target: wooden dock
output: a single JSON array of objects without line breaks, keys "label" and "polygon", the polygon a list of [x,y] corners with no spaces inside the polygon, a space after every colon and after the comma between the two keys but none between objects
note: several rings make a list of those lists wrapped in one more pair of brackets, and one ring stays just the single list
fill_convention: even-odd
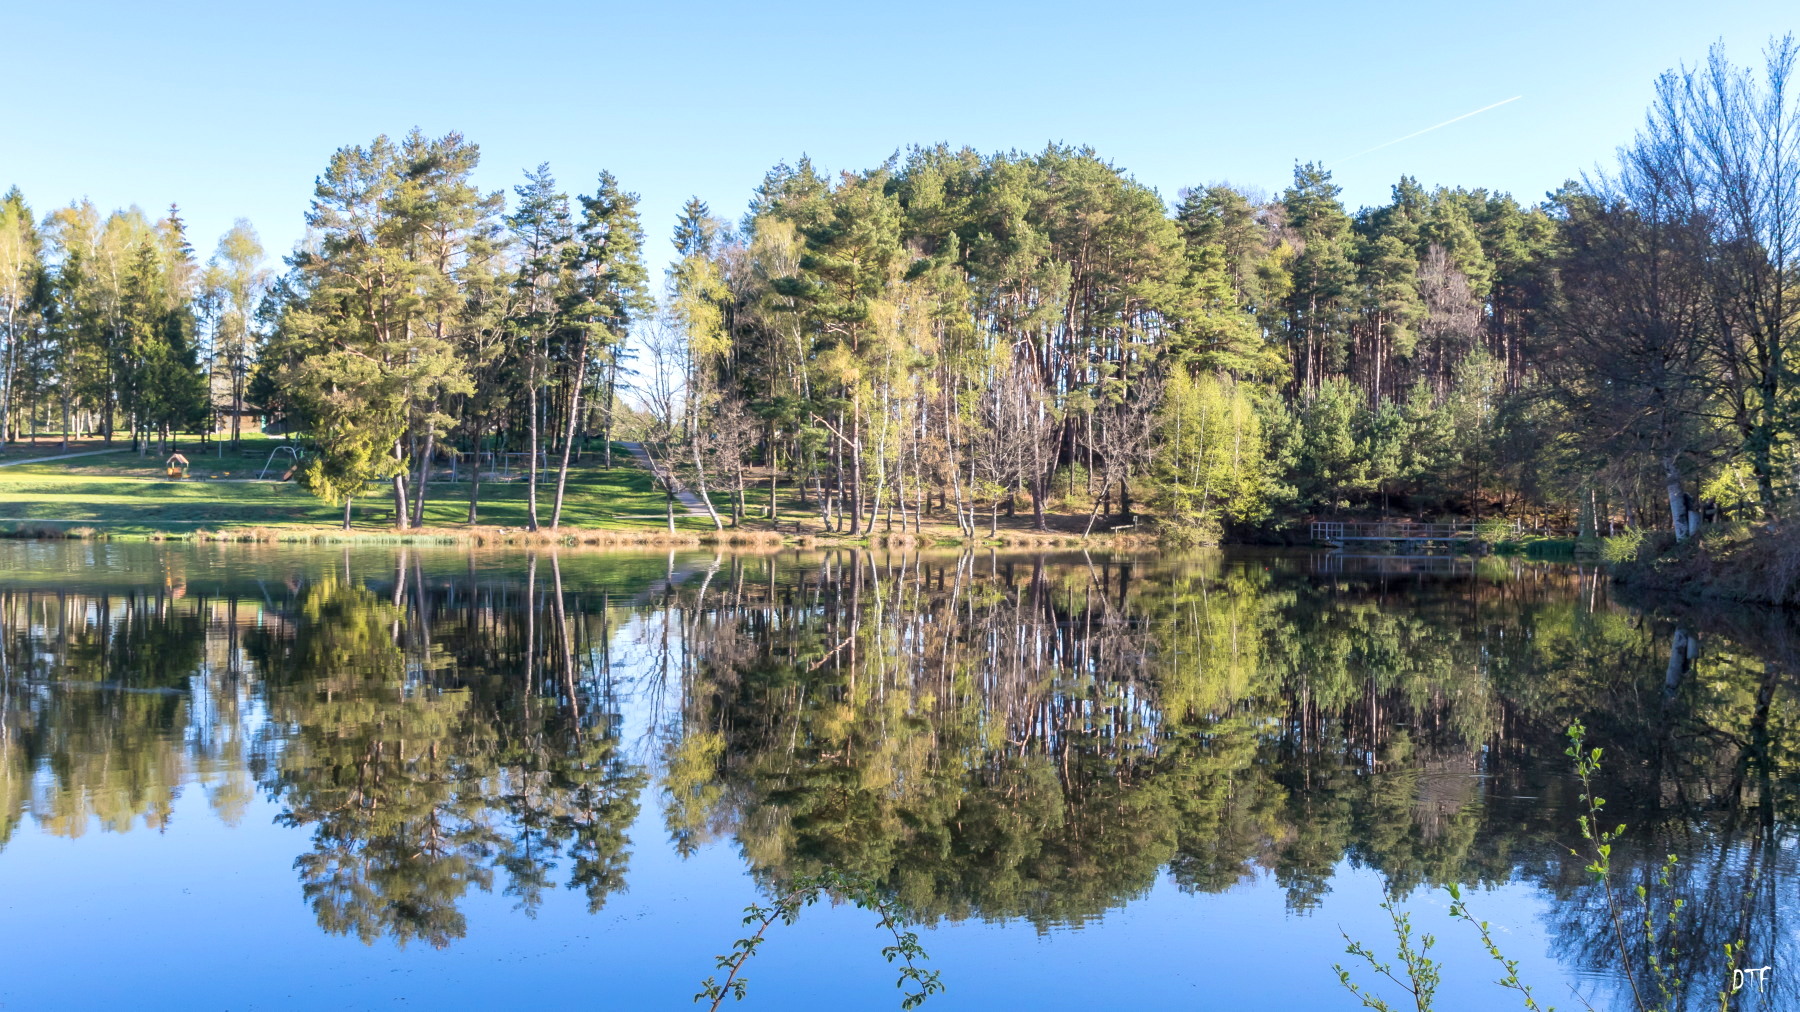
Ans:
[{"label": "wooden dock", "polygon": [[1317,542],[1338,545],[1354,542],[1391,542],[1418,545],[1429,543],[1454,544],[1477,540],[1475,523],[1350,522],[1315,521],[1312,525],[1312,539]]}]

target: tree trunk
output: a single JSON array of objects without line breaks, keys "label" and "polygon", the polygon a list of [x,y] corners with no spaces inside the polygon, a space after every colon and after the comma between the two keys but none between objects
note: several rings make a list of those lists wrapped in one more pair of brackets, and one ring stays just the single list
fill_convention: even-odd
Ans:
[{"label": "tree trunk", "polygon": [[352,506],[353,498],[347,496],[345,500],[343,522],[343,530],[348,531],[351,529]]},{"label": "tree trunk", "polygon": [[232,377],[233,389],[233,412],[231,428],[231,436],[234,453],[238,451],[240,444],[240,435],[241,417],[243,409],[243,383],[241,370],[234,368]]},{"label": "tree trunk", "polygon": [[[396,530],[406,530],[408,525],[408,512],[409,500],[407,492],[406,469],[402,465],[393,476],[392,483],[395,506],[394,522]],[[404,463],[403,451],[398,440],[394,444],[394,455]]]},{"label": "tree trunk", "polygon": [[568,399],[568,410],[559,467],[551,521],[552,529],[560,527],[570,457],[579,414],[581,393],[587,369],[587,340],[585,336],[579,341],[577,353],[578,359],[574,381]]},{"label": "tree trunk", "polygon": [[[914,434],[913,451],[913,474],[920,487],[918,496],[915,497],[914,534],[922,536],[922,525],[925,512],[930,509],[931,496],[926,484],[922,458],[921,445],[925,439],[928,421],[928,403],[921,394],[919,406],[919,426]],[[939,496],[941,501],[942,495],[940,487]]]},{"label": "tree trunk", "polygon": [[474,426],[473,451],[470,462],[471,466],[470,480],[471,484],[468,506],[467,523],[473,525],[477,520],[481,476],[480,457],[480,447],[482,443],[481,420],[477,418]]},{"label": "tree trunk", "polygon": [[1046,469],[1054,466],[1054,460],[1047,465],[1043,458],[1044,443],[1042,437],[1035,437],[1033,441],[1033,467],[1030,490],[1033,501],[1034,527],[1037,531],[1047,531],[1044,503],[1046,495],[1047,478]]},{"label": "tree trunk", "polygon": [[1698,643],[1684,629],[1677,627],[1672,635],[1668,662],[1665,672],[1665,679],[1662,692],[1665,702],[1673,700],[1683,679],[1693,668],[1698,651]]},{"label": "tree trunk", "polygon": [[[887,481],[886,462],[884,449],[881,445],[883,441],[878,441],[878,458],[879,470],[876,486],[870,504],[870,514],[868,522],[868,530],[872,533],[874,524],[884,504]],[[885,531],[892,532],[892,504],[887,502],[888,510]]]},{"label": "tree trunk", "polygon": [[832,506],[834,518],[833,528],[835,532],[844,533],[849,530],[849,521],[846,515],[849,498],[849,481],[847,477],[846,448],[839,442],[834,442],[834,453],[832,483]]},{"label": "tree trunk", "polygon": [[[832,523],[831,529],[835,532],[839,531],[843,517],[844,487],[843,449],[841,439],[834,439],[831,444],[832,448],[832,486],[830,495],[832,502],[828,505],[835,510],[836,522]],[[843,420],[840,412],[838,418],[840,432]]]},{"label": "tree trunk", "polygon": [[1101,504],[1101,500],[1097,498],[1095,500],[1082,535],[1083,540],[1087,539],[1091,533],[1093,526]]},{"label": "tree trunk", "polygon": [[768,461],[770,469],[768,518],[773,523],[779,520],[777,495],[778,489],[778,466],[775,436],[773,429],[771,429],[768,446]]},{"label": "tree trunk", "polygon": [[413,497],[415,501],[412,524],[415,527],[423,527],[425,505],[431,462],[435,447],[435,427],[427,432],[428,433],[419,467]]},{"label": "tree trunk", "polygon": [[539,440],[538,397],[535,355],[534,351],[533,362],[528,372],[528,461],[526,470],[527,484],[527,529],[534,532],[539,529],[537,510],[537,471]]},{"label": "tree trunk", "polygon": [[904,495],[905,465],[905,445],[903,439],[897,448],[896,459],[896,470],[894,488],[894,506],[900,517],[901,531],[905,532],[907,525],[906,501]]},{"label": "tree trunk", "polygon": [[603,468],[608,470],[612,469],[612,444],[614,433],[614,422],[617,374],[618,370],[617,359],[617,349],[609,349],[607,389],[604,417],[603,452]]},{"label": "tree trunk", "polygon": [[689,441],[698,487],[698,495],[717,530],[723,531],[724,526],[710,498],[702,457],[698,445],[699,441],[696,433],[690,433]]},{"label": "tree trunk", "polygon": [[8,443],[11,430],[13,383],[16,357],[13,350],[16,344],[15,307],[9,301],[4,350],[0,354],[0,449]]},{"label": "tree trunk", "polygon": [[854,536],[861,530],[863,499],[862,501],[863,467],[860,437],[860,406],[853,402],[852,409],[851,469],[849,494],[850,510],[850,524],[849,533]]},{"label": "tree trunk", "polygon": [[527,589],[525,607],[526,629],[525,672],[526,678],[526,691],[528,696],[534,692],[536,653],[535,620],[537,601],[535,590],[535,581],[538,559],[537,554],[533,552],[528,556]]},{"label": "tree trunk", "polygon": [[1676,457],[1671,454],[1663,460],[1666,487],[1669,503],[1673,530],[1677,541],[1685,541],[1688,535],[1686,496],[1682,488],[1680,475]]},{"label": "tree trunk", "polygon": [[959,532],[968,537],[975,537],[973,521],[965,518],[964,502],[957,462],[952,458],[950,469],[955,500],[955,510]]}]

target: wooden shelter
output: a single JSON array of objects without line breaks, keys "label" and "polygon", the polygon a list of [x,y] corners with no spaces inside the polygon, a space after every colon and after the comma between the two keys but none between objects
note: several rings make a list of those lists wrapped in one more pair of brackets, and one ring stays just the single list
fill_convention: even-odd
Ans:
[{"label": "wooden shelter", "polygon": [[264,412],[261,407],[247,401],[234,405],[230,398],[215,398],[213,406],[215,422],[215,432],[221,434],[229,434],[232,430],[233,415],[237,417],[239,433],[252,433],[264,431]]}]

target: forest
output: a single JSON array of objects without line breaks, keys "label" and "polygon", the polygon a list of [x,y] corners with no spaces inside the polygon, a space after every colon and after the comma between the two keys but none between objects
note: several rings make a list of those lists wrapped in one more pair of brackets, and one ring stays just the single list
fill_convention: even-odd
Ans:
[{"label": "forest", "polygon": [[418,525],[429,486],[451,459],[465,461],[470,523],[478,521],[483,474],[502,457],[523,462],[531,528],[560,526],[571,459],[611,459],[623,433],[653,446],[666,482],[699,491],[716,526],[797,509],[848,535],[950,522],[973,539],[1008,515],[1038,529],[1111,527],[1147,513],[1162,531],[1194,540],[1265,536],[1304,516],[1351,511],[1554,519],[1594,534],[1635,527],[1690,538],[1708,524],[1776,519],[1793,503],[1796,403],[1788,339],[1800,324],[1800,109],[1791,78],[1800,46],[1775,39],[1756,66],[1733,65],[1722,53],[1659,78],[1645,123],[1609,167],[1580,174],[1540,200],[1399,178],[1384,205],[1348,209],[1325,164],[1302,161],[1278,193],[1224,183],[1188,186],[1170,199],[1087,147],[984,154],[947,145],[910,147],[866,170],[828,173],[805,157],[769,170],[736,222],[691,199],[661,245],[648,239],[635,196],[605,170],[570,188],[541,165],[506,193],[476,186],[480,148],[462,135],[384,137],[335,151],[317,179],[304,242],[274,269],[249,222],[240,221],[202,262],[176,207],[160,217],[77,202],[39,215],[16,188],[0,200],[0,440],[93,434],[150,451],[187,432],[234,440],[246,412],[302,439],[301,482],[330,503],[391,494],[397,527]]}]

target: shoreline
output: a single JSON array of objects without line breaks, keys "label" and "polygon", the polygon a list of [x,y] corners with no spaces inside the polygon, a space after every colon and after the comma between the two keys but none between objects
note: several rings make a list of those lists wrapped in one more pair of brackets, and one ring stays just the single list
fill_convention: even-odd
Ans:
[{"label": "shoreline", "polygon": [[324,525],[199,527],[191,531],[153,531],[146,533],[113,533],[89,521],[31,520],[14,522],[0,537],[9,540],[50,540],[282,544],[455,545],[472,547],[549,546],[606,548],[718,546],[745,549],[857,547],[1005,547],[1145,549],[1161,546],[1164,539],[1153,533],[1097,532],[1085,539],[1074,533],[1004,530],[993,536],[965,537],[948,528],[920,533],[879,531],[854,535],[824,531],[788,532],[751,528],[670,532],[660,528],[629,529],[572,527],[532,530],[500,526],[430,527],[406,530],[343,529]]},{"label": "shoreline", "polygon": [[1608,567],[1615,582],[1641,593],[1664,594],[1689,600],[1732,601],[1785,608],[1800,607],[1800,538],[1774,521],[1713,526],[1684,542],[1677,543],[1665,532],[1644,541],[1630,557],[1611,562]]}]

